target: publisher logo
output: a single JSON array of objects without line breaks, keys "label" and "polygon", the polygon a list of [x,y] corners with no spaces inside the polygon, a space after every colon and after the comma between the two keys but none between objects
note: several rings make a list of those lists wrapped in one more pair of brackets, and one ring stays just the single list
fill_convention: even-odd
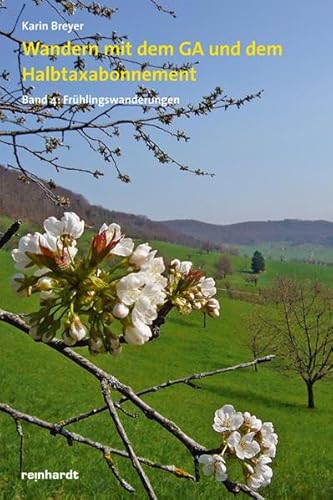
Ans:
[{"label": "publisher logo", "polygon": [[34,472],[30,471],[26,472],[21,472],[21,480],[28,480],[36,482],[42,480],[75,480],[79,479],[79,472],[70,469],[69,471],[61,471],[63,472],[45,470],[43,471],[38,471]]}]

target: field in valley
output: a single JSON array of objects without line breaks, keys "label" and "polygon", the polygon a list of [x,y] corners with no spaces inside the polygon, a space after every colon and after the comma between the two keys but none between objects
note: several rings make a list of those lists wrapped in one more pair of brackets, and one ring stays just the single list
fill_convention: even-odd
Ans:
[{"label": "field in valley", "polygon": [[[178,386],[144,397],[148,402],[176,422],[188,433],[207,447],[217,447],[218,439],[211,426],[215,409],[229,402],[242,411],[247,410],[261,418],[273,422],[279,435],[279,443],[272,485],[261,492],[269,499],[333,499],[332,467],[333,463],[331,422],[333,409],[332,384],[330,380],[317,384],[315,391],[317,409],[306,409],[306,394],[304,382],[291,373],[277,371],[277,361],[260,366],[258,372],[248,369],[213,377],[199,382],[200,389]],[[217,320],[208,319],[206,329],[199,313],[186,317],[173,314],[163,329],[160,339],[142,347],[126,347],[118,358],[105,355],[94,357],[94,362],[138,390],[166,380],[200,371],[211,370],[251,360],[251,354],[247,346],[246,314],[252,309],[252,304],[223,297],[221,317]],[[96,382],[83,371],[46,346],[36,343],[10,326],[0,323],[0,400],[18,409],[52,421],[58,421],[102,404]],[[0,499],[125,499],[131,496],[120,490],[98,451],[75,444],[70,448],[63,438],[50,436],[46,431],[23,424],[26,444],[25,470],[34,471],[46,470],[63,471],[73,469],[79,472],[81,478],[76,481],[23,482],[18,477],[18,442],[14,422],[8,417],[0,413]],[[174,464],[191,471],[190,458],[176,441],[141,414],[136,420],[120,414],[138,454],[166,464]],[[244,276],[249,270],[249,258],[235,256],[233,260],[235,273],[228,278],[233,287],[257,292],[259,286],[269,286],[276,275],[289,275],[320,280],[329,285],[333,285],[333,267],[290,262],[267,261],[267,271],[260,277],[258,288],[244,283]],[[204,477],[198,485],[146,467],[159,498],[169,500],[231,498],[222,487],[211,478]],[[13,311],[30,312],[34,301],[16,298],[8,283],[14,268],[8,252],[1,251],[0,258],[1,307]],[[72,426],[72,430],[121,448],[108,417],[102,414],[84,422]],[[156,246],[166,258],[191,259],[208,273],[214,272],[217,253],[204,254],[193,249],[157,242]],[[145,498],[141,486],[126,461],[116,458],[117,463],[126,479],[137,487],[136,498]],[[224,288],[224,281],[219,281],[219,287]]]}]

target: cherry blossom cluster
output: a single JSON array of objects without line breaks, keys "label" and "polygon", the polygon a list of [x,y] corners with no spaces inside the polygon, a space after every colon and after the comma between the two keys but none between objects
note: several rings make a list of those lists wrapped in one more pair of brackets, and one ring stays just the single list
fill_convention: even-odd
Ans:
[{"label": "cherry blossom cluster", "polygon": [[195,310],[205,310],[211,317],[218,317],[220,313],[220,303],[214,298],[216,291],[215,282],[213,278],[205,278],[201,271],[193,269],[191,261],[181,261],[175,259],[171,261],[169,272],[168,289],[170,296],[173,296],[173,305],[183,314],[188,314]]},{"label": "cherry blossom cluster", "polygon": [[31,327],[30,334],[34,339],[50,342],[59,330],[66,345],[74,345],[88,339],[90,351],[94,353],[105,352],[120,353],[122,343],[141,345],[151,339],[154,323],[163,307],[168,311],[175,307],[182,314],[195,310],[203,310],[215,317],[219,315],[219,302],[212,297],[217,293],[213,278],[205,278],[201,272],[192,269],[192,263],[175,260],[166,268],[162,257],[147,243],[136,245],[133,240],[124,236],[118,224],[103,224],[98,233],[93,236],[87,254],[82,256],[78,253],[77,240],[84,234],[85,224],[75,213],[65,212],[61,219],[50,217],[44,221],[44,233],[28,234],[20,239],[17,249],[12,250],[12,257],[19,272],[12,277],[12,283],[17,293],[26,295],[39,294],[41,308],[30,316]]},{"label": "cherry blossom cluster", "polygon": [[226,459],[231,458],[235,458],[241,461],[242,469],[247,485],[253,490],[257,490],[270,484],[273,474],[270,465],[276,454],[276,448],[278,441],[278,437],[271,422],[263,422],[255,416],[247,412],[237,412],[232,405],[226,404],[215,412],[213,429],[221,435],[222,441],[220,454],[206,455],[200,455],[199,462],[203,464],[203,471],[205,475],[214,475],[217,481],[225,481],[228,477],[227,472]]}]

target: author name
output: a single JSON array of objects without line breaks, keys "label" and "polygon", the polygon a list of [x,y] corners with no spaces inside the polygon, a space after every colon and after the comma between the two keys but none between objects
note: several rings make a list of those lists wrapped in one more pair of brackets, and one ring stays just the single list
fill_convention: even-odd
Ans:
[{"label": "author name", "polygon": [[78,31],[82,31],[84,28],[84,23],[61,23],[56,21],[48,22],[44,22],[40,21],[36,23],[31,22],[27,21],[21,21],[21,27],[22,31],[61,31],[65,32],[69,34]]}]

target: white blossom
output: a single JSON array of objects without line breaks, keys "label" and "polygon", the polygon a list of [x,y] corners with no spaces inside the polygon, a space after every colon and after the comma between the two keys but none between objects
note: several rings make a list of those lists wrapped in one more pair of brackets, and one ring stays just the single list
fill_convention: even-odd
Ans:
[{"label": "white blossom", "polygon": [[43,236],[37,232],[33,234],[33,235],[29,233],[21,238],[19,241],[18,248],[11,251],[11,255],[16,264],[15,267],[20,270],[25,268],[32,262],[26,253],[27,252],[34,254],[41,254],[41,250],[39,244],[40,238]]},{"label": "white blossom", "polygon": [[273,471],[267,464],[271,463],[271,459],[265,455],[261,455],[256,461],[253,471],[253,473],[249,475],[247,479],[247,483],[249,487],[255,490],[259,489],[260,487],[264,487],[270,484],[273,475]]},{"label": "white blossom", "polygon": [[156,319],[157,315],[157,310],[155,305],[150,301],[149,297],[145,296],[146,295],[141,295],[139,299],[135,303],[134,307],[131,314],[133,324],[135,325],[139,322],[140,324],[141,322],[146,324],[151,325],[154,320]]},{"label": "white blossom", "polygon": [[216,480],[221,482],[227,480],[227,470],[224,459],[219,455],[208,455],[204,454],[199,457],[199,463],[203,464],[203,473],[208,476],[213,474]]},{"label": "white blossom", "polygon": [[124,304],[121,302],[117,302],[113,308],[112,313],[115,317],[119,319],[123,319],[128,316],[129,312],[129,308]]},{"label": "white blossom", "polygon": [[142,292],[142,288],[146,282],[146,277],[144,273],[139,272],[137,273],[131,273],[124,277],[120,279],[117,285],[117,294],[119,298],[125,305],[130,306],[134,304],[139,298]]},{"label": "white blossom", "polygon": [[[64,342],[68,345],[74,345],[87,336],[91,352],[101,352],[108,351],[113,354],[118,354],[121,350],[120,341],[108,327],[112,321],[121,323],[125,340],[130,344],[141,345],[148,341],[152,335],[150,327],[158,316],[160,308],[169,297],[170,306],[174,305],[183,313],[189,312],[194,308],[203,308],[213,316],[219,314],[219,303],[211,298],[215,288],[214,280],[203,278],[200,271],[192,271],[192,262],[174,260],[169,280],[164,274],[165,268],[163,258],[156,256],[157,251],[152,249],[148,243],[144,243],[135,248],[133,239],[124,237],[118,224],[103,224],[93,239],[88,252],[78,263],[73,262],[78,251],[76,240],[83,234],[85,222],[74,212],[65,212],[61,218],[49,217],[44,221],[45,234],[37,233],[29,234],[20,239],[17,249],[13,250],[12,255],[18,269],[24,269],[35,264],[39,269],[29,278],[22,274],[16,274],[12,279],[13,286],[17,289],[21,288],[20,282],[31,293],[39,292],[40,304],[40,311],[32,316],[32,324],[39,323],[31,328],[30,333],[32,337],[48,342],[53,338],[62,323],[62,319],[56,319],[55,314],[61,309],[68,315],[63,334]],[[109,253],[125,258],[109,269],[100,265]],[[79,316],[83,314],[87,315],[87,322],[94,326],[88,331]],[[74,305],[76,314],[72,313]],[[181,280],[181,287],[177,286]],[[55,312],[53,306],[57,307]]]},{"label": "white blossom", "polygon": [[241,412],[236,412],[235,408],[231,405],[227,404],[215,412],[213,428],[215,431],[220,433],[228,431],[234,431],[240,428],[244,420],[243,416]]},{"label": "white blossom", "polygon": [[274,431],[274,425],[270,422],[264,422],[260,431],[260,441],[263,454],[269,457],[274,458],[276,454],[276,448],[278,441],[278,435]]},{"label": "white blossom", "polygon": [[199,283],[200,287],[202,293],[205,298],[209,298],[213,297],[216,293],[215,281],[214,279],[210,277],[211,278],[201,278],[201,279]]},{"label": "white blossom", "polygon": [[193,265],[191,261],[181,261],[178,259],[173,259],[171,262],[171,266],[177,271],[186,276],[187,275],[188,275]]},{"label": "white blossom", "polygon": [[152,249],[148,243],[146,243],[138,245],[132,254],[129,260],[130,264],[132,264],[139,268],[145,263],[148,257],[151,250]]},{"label": "white blossom", "polygon": [[151,276],[158,275],[164,272],[165,271],[165,267],[164,262],[162,257],[154,257],[153,254],[150,254],[143,266],[142,265],[141,270]]},{"label": "white blossom", "polygon": [[141,267],[141,271],[140,272],[144,273],[147,285],[152,284],[158,285],[161,289],[166,287],[168,282],[167,278],[162,275],[165,270],[165,266],[164,261],[162,257],[154,257],[155,252],[151,252],[145,262]]},{"label": "white blossom", "polygon": [[137,321],[135,325],[130,326],[126,327],[124,335],[125,340],[129,344],[137,345],[141,345],[148,341],[152,334],[150,329],[147,325],[142,322]]},{"label": "white blossom", "polygon": [[74,240],[75,240],[81,237],[84,231],[84,221],[80,219],[78,215],[73,212],[65,212],[59,221],[54,217],[50,217],[44,221],[44,228],[47,233],[57,238],[66,235],[70,236]]},{"label": "white blossom", "polygon": [[260,452],[260,447],[258,442],[253,439],[256,434],[253,432],[249,432],[243,436],[237,431],[235,431],[230,434],[227,441],[230,448],[235,452],[236,456],[242,460],[246,459],[250,459]]},{"label": "white blossom", "polygon": [[244,419],[244,425],[248,427],[251,431],[258,432],[261,430],[262,426],[262,421],[255,416],[250,414],[249,412],[245,412],[243,413]]},{"label": "white blossom", "polygon": [[124,238],[120,240],[120,242],[109,252],[112,254],[119,256],[127,257],[132,254],[134,246],[134,241],[130,238]]},{"label": "white blossom", "polygon": [[41,247],[42,247],[54,253],[58,250],[62,250],[63,248],[63,244],[58,238],[53,235],[49,233],[45,233],[39,236],[39,247],[41,251]]},{"label": "white blossom", "polygon": [[44,228],[46,232],[53,236],[57,238],[61,236],[66,235],[70,236],[74,240],[80,238],[84,231],[84,221],[80,219],[78,215],[73,212],[65,212],[59,221],[55,216],[47,218],[44,222]]},{"label": "white blossom", "polygon": [[166,296],[165,290],[161,284],[157,282],[148,282],[150,283],[146,284],[143,290],[143,294],[144,296],[149,298],[151,304],[156,306],[164,303]]}]

